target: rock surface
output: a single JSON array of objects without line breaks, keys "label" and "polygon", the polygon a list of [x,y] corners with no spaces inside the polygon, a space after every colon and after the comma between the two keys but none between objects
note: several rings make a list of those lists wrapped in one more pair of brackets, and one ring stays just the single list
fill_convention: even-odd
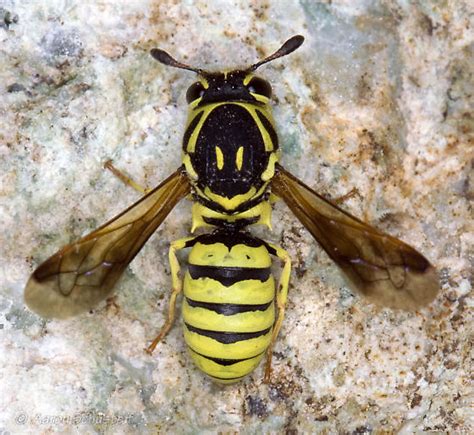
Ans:
[{"label": "rock surface", "polygon": [[[474,253],[472,202],[474,198],[473,89],[474,6],[468,1],[417,2],[361,0],[232,2],[232,14],[224,13],[228,1],[106,1],[102,2],[7,0],[0,3],[0,280],[0,433],[205,433],[228,432],[409,433],[427,431],[454,433],[474,431],[472,405],[472,276]],[[262,367],[239,384],[223,388],[213,384],[195,368],[186,352],[179,321],[151,358],[142,351],[164,321],[170,285],[167,249],[170,241],[188,234],[190,226],[190,202],[181,203],[131,264],[117,288],[115,301],[68,321],[45,321],[27,309],[21,300],[25,282],[36,266],[59,248],[95,228],[137,200],[139,195],[102,168],[108,158],[142,185],[154,186],[180,164],[180,143],[186,116],[185,93],[194,75],[160,65],[147,54],[151,48],[161,47],[187,63],[211,69],[246,65],[273,51],[288,37],[301,32],[307,39],[301,50],[260,70],[273,83],[275,116],[283,152],[282,163],[305,182],[329,197],[338,197],[356,188],[358,193],[342,204],[348,211],[413,245],[427,256],[440,271],[442,290],[433,305],[416,313],[379,310],[352,294],[336,267],[283,205],[276,205],[273,232],[256,232],[287,249],[295,260],[287,314],[275,351],[272,384],[262,384]]]}]

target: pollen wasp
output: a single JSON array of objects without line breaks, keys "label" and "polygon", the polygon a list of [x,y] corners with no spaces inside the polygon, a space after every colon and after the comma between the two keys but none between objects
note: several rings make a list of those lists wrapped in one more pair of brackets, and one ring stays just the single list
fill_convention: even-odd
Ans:
[{"label": "pollen wasp", "polygon": [[[280,197],[342,271],[352,288],[376,304],[386,307],[413,310],[430,303],[436,296],[439,286],[436,270],[423,255],[407,244],[368,225],[321,196],[279,165],[279,141],[270,103],[272,92],[271,83],[253,74],[260,66],[294,52],[305,40],[297,34],[285,42],[276,52],[247,68],[220,72],[211,72],[181,63],[161,49],[151,49],[151,56],[164,65],[191,71],[197,74],[197,81],[187,89],[188,117],[182,143],[182,165],[156,188],[147,192],[139,201],[93,232],[63,248],[40,265],[30,277],[25,290],[26,305],[43,317],[66,318],[88,310],[111,295],[114,286],[129,263],[178,202],[188,196],[192,201],[192,231],[205,227],[212,231],[172,242],[169,250],[172,284],[167,320],[147,350],[151,353],[173,325],[177,297],[184,292],[182,313],[184,337],[191,356],[199,368],[219,383],[234,383],[255,369],[266,352],[265,382],[270,379],[272,350],[283,321],[290,277],[291,261],[287,252],[280,247],[255,237],[246,230],[248,226],[261,224],[271,229],[271,201]],[[182,278],[176,252],[190,247],[187,270]],[[282,261],[282,269],[277,286],[271,272],[272,256]],[[110,163],[109,168],[124,178]]]}]

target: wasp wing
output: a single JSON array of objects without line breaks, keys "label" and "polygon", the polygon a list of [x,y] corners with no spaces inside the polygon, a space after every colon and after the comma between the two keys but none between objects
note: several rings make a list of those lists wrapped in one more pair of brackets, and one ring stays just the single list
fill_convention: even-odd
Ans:
[{"label": "wasp wing", "polygon": [[25,288],[25,302],[34,311],[44,317],[66,318],[88,310],[109,296],[115,283],[144,244],[178,202],[190,192],[190,186],[183,169],[179,168],[176,172],[126,210],[96,230],[77,241],[63,248],[40,265],[31,276]]},{"label": "wasp wing", "polygon": [[272,192],[281,198],[324,249],[330,257],[344,272],[349,281],[356,290],[375,304],[387,307],[413,310],[430,303],[437,295],[439,288],[439,282],[437,272],[424,256],[402,241],[381,232],[359,220],[322,197],[279,165],[272,181]]}]

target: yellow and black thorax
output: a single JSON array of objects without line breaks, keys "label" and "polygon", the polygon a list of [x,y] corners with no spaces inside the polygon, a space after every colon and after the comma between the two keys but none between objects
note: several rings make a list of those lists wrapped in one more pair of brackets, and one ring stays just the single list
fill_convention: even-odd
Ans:
[{"label": "yellow and black thorax", "polygon": [[227,216],[234,216],[249,211],[268,199],[268,184],[273,176],[278,158],[278,140],[270,107],[271,87],[267,81],[248,72],[239,70],[223,73],[201,73],[197,82],[190,86],[186,95],[189,106],[189,113],[183,140],[183,162],[194,191],[194,198],[200,205],[200,213],[214,211],[218,217],[204,216],[205,223],[216,225],[215,219],[228,221]]}]

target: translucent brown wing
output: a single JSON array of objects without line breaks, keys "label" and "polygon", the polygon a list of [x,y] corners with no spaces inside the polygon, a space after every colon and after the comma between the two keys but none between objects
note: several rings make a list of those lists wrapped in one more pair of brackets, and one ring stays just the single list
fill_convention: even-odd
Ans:
[{"label": "translucent brown wing", "polygon": [[190,192],[190,186],[183,169],[180,168],[154,189],[129,208],[98,229],[77,241],[63,248],[40,265],[31,276],[25,288],[25,302],[34,311],[44,317],[66,318],[84,312],[109,296],[115,283],[144,244],[178,202]]},{"label": "translucent brown wing", "polygon": [[401,241],[379,231],[347,213],[323,198],[279,165],[272,181],[272,192],[283,199],[288,206],[329,255],[344,272],[353,288],[375,303],[382,306],[412,310],[428,304],[436,297],[439,287],[437,272],[427,259],[413,248]]}]

